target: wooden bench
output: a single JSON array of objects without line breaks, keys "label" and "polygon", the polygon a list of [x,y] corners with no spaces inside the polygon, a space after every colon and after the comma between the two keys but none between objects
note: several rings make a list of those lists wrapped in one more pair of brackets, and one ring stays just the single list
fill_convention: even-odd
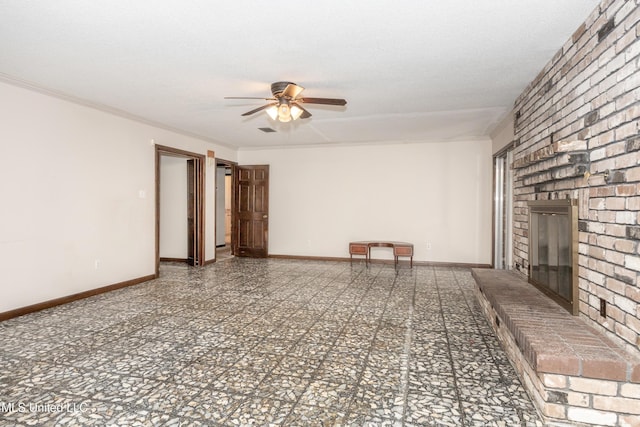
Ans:
[{"label": "wooden bench", "polygon": [[349,249],[351,264],[353,259],[353,255],[365,256],[365,262],[367,266],[371,258],[371,247],[384,247],[393,249],[394,263],[395,268],[397,268],[398,262],[398,258],[401,256],[406,257],[410,257],[410,265],[412,269],[413,251],[413,244],[405,242],[389,241],[358,241],[349,243]]}]

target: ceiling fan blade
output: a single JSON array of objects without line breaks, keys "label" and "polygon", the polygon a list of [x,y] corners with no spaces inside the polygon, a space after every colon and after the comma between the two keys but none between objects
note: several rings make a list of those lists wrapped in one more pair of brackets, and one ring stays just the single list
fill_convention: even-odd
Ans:
[{"label": "ceiling fan blade", "polygon": [[292,104],[295,105],[303,111],[299,118],[301,119],[305,119],[311,117],[312,115],[309,111],[304,108],[298,103],[297,102]]},{"label": "ceiling fan blade", "polygon": [[342,106],[346,105],[347,101],[345,99],[323,98],[312,98],[307,97],[303,98],[300,98],[295,101],[306,103],[317,104],[333,105]]},{"label": "ceiling fan blade", "polygon": [[251,99],[270,100],[276,100],[276,99],[272,97],[268,98],[262,97],[224,97],[224,99]]},{"label": "ceiling fan blade", "polygon": [[247,112],[241,115],[242,116],[248,116],[260,111],[261,111],[270,107],[278,104],[277,101],[276,103],[272,103],[266,104],[262,106]]},{"label": "ceiling fan blade", "polygon": [[304,89],[304,88],[293,83],[289,83],[285,88],[282,93],[281,96],[283,97],[287,97],[293,99],[297,97]]}]

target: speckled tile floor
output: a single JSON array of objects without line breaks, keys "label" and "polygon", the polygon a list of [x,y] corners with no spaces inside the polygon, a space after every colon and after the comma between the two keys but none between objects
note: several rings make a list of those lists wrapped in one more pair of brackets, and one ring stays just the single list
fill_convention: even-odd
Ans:
[{"label": "speckled tile floor", "polygon": [[543,425],[474,298],[471,271],[464,269],[402,266],[397,273],[392,265],[334,262],[233,258],[199,269],[174,264],[162,266],[160,279],[0,323],[0,425],[23,426],[236,426],[249,425],[324,426],[532,426]]}]

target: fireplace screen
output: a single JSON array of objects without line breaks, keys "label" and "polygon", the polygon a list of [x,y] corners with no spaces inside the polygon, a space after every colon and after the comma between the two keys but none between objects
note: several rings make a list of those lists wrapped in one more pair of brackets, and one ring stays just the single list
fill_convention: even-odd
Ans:
[{"label": "fireplace screen", "polygon": [[560,304],[574,314],[578,314],[577,255],[577,205],[575,200],[560,200],[534,201],[529,202],[529,281],[548,294]]}]

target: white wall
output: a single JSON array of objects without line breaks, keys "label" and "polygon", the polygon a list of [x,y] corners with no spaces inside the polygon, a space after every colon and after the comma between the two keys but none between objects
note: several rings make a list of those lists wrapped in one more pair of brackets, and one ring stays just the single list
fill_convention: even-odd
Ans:
[{"label": "white wall", "polygon": [[167,258],[188,259],[188,220],[187,210],[188,206],[187,177],[187,159],[169,156],[161,156],[160,177],[160,258]]},{"label": "white wall", "polygon": [[[416,243],[416,260],[476,263],[490,263],[491,141],[261,150],[236,152],[226,147],[0,81],[0,293],[0,312],[6,311],[155,273],[155,149],[152,142],[201,154],[213,149],[218,157],[246,164],[271,164],[270,254],[348,257],[347,242],[358,239],[384,239],[405,240]],[[207,161],[205,191],[205,260],[214,260],[215,162]]]},{"label": "white wall", "polygon": [[225,167],[217,167],[216,172],[216,184],[217,188],[216,199],[216,215],[215,219],[216,223],[216,245],[225,245],[225,229],[226,231],[225,222],[226,222],[225,213],[226,186],[225,177],[226,172]]},{"label": "white wall", "polygon": [[[269,254],[348,257],[348,241],[378,239],[408,241],[415,244],[415,260],[425,261],[491,264],[491,140],[484,141],[342,146],[261,150],[241,150],[238,154],[239,164],[270,164]],[[392,258],[389,251],[380,251],[374,255],[380,258]]]},{"label": "white wall", "polygon": [[[0,81],[0,222],[0,312],[6,311],[100,287],[153,274],[155,270],[155,151],[151,142],[202,154],[212,150],[225,159],[235,160],[236,152],[215,144],[94,109]],[[208,163],[206,174],[206,212],[213,212],[215,205],[214,194],[215,164]],[[214,222],[206,221],[206,260],[215,258]]]},{"label": "white wall", "polygon": [[512,109],[501,121],[491,133],[490,136],[492,140],[492,153],[495,154],[513,141],[515,137],[514,130],[514,112]]}]

